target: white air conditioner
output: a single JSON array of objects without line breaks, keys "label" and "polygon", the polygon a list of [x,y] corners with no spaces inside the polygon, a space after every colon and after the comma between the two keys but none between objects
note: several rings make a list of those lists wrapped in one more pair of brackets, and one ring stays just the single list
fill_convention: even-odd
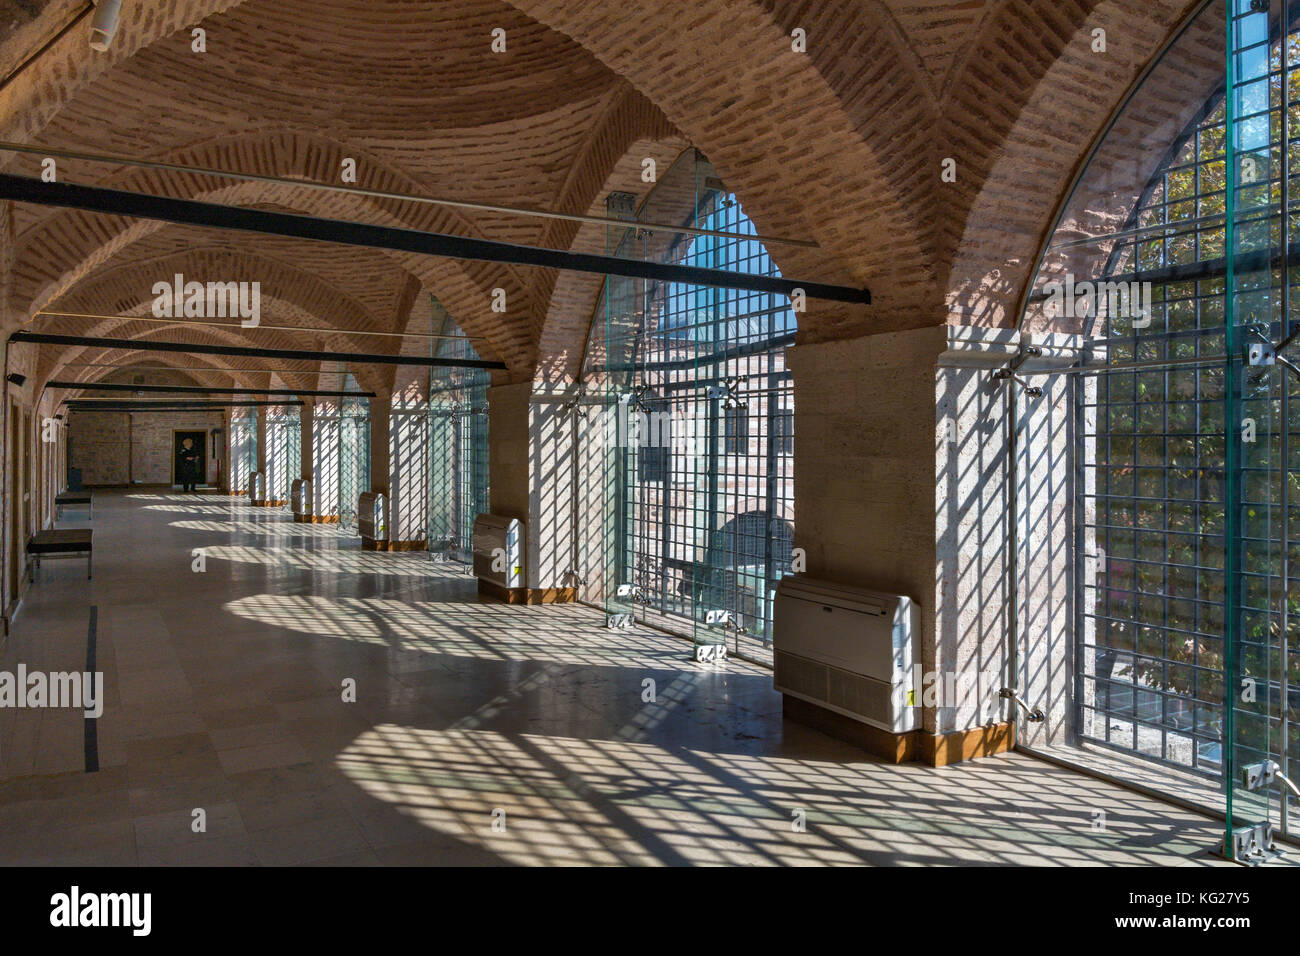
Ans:
[{"label": "white air conditioner", "polygon": [[524,536],[522,523],[517,519],[480,513],[475,520],[473,535],[473,570],[476,577],[503,587],[512,589],[524,587]]},{"label": "white air conditioner", "polygon": [[387,519],[388,499],[383,492],[363,492],[358,497],[358,534],[364,539],[385,543],[388,539]]},{"label": "white air conditioner", "polygon": [[293,481],[291,485],[291,510],[293,515],[303,517],[310,516],[312,512],[312,487],[310,479],[304,479],[300,478]]},{"label": "white air conditioner", "polygon": [[782,577],[775,596],[773,629],[775,690],[897,734],[916,729],[919,715],[913,677],[915,647],[919,636],[919,611],[911,598],[814,580],[799,574]]}]

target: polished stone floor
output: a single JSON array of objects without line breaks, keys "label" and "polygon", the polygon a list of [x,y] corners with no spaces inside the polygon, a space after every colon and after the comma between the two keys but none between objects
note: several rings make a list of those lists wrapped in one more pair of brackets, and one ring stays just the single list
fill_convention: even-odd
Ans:
[{"label": "polished stone floor", "polygon": [[[107,684],[104,714],[93,724],[98,771],[86,772],[88,727],[81,710],[0,708],[0,864],[779,864],[1035,864],[1110,865],[1206,863],[1221,824],[1030,757],[1018,754],[942,769],[881,764],[816,732],[783,722],[769,671],[742,662],[698,665],[687,660],[688,645],[655,631],[606,631],[600,613],[587,607],[512,607],[478,602],[465,571],[418,554],[370,555],[332,526],[294,525],[285,513],[218,496],[101,492],[95,503],[95,578],[86,582],[84,561],[45,562],[0,655],[0,671],[81,671],[86,663],[91,607],[96,611],[95,654]],[[60,527],[89,526],[71,511]]]}]

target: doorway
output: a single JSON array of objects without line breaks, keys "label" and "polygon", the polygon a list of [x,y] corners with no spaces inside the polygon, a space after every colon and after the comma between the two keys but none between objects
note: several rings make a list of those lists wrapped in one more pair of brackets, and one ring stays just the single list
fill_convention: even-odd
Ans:
[{"label": "doorway", "polygon": [[198,452],[196,484],[207,484],[207,449],[206,444],[207,432],[200,430],[173,430],[172,486],[185,484],[186,465],[182,460],[182,454],[187,451],[187,445]]}]

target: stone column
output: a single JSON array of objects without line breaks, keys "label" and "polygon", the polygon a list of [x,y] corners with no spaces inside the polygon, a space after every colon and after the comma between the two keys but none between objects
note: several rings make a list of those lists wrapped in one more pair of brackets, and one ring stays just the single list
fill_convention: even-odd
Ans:
[{"label": "stone column", "polygon": [[300,477],[309,480],[314,479],[314,403],[307,399],[304,405],[300,407],[300,430],[301,434],[300,447]]},{"label": "stone column", "polygon": [[[572,404],[577,391],[570,387],[535,388],[531,382],[495,386],[488,389],[491,505],[493,514],[521,520],[525,528],[525,586],[521,593],[509,595],[509,600],[542,603],[576,600],[579,578],[588,576],[580,567],[582,554],[575,556],[574,499],[574,465],[576,424]],[[600,527],[600,515],[583,514],[584,525]]]},{"label": "stone column", "polygon": [[[860,339],[798,346],[787,351],[795,389],[796,548],[805,551],[809,577],[909,596],[920,608],[918,671],[911,682],[921,712],[920,729],[910,741],[884,740],[828,716],[824,728],[857,738],[880,753],[940,763],[995,752],[1011,746],[1008,704],[998,693],[1013,680],[1010,638],[1016,633],[1021,694],[1049,713],[1048,728],[1063,721],[1070,692],[1073,574],[1071,383],[1068,376],[1043,377],[1044,395],[1036,400],[992,374],[1015,358],[1022,344],[1016,331],[952,326],[880,334]],[[1019,402],[1019,559],[1015,581],[1017,616],[1012,628],[1010,406]],[[1044,734],[1044,725],[1019,725]]]}]

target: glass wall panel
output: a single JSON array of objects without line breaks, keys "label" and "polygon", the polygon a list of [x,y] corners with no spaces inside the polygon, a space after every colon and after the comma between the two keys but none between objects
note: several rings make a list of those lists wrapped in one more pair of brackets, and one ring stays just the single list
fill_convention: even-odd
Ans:
[{"label": "glass wall panel", "polygon": [[[1285,836],[1293,809],[1285,782],[1296,757],[1293,653],[1296,465],[1295,401],[1299,377],[1286,353],[1297,315],[1290,265],[1296,239],[1294,134],[1300,115],[1298,4],[1276,0],[1214,0],[1199,7],[1138,84],[1079,176],[1040,262],[1022,322],[1022,330],[1068,332],[1085,339],[1085,361],[1076,372],[1077,573],[1073,695],[1068,756],[1225,812],[1227,855],[1258,860],[1267,824]],[[1127,772],[1094,760],[1099,753],[1130,762]],[[1032,667],[1042,648],[1020,648]]]},{"label": "glass wall panel", "polygon": [[[793,561],[793,391],[783,349],[793,343],[796,324],[788,297],[610,276],[588,347],[584,381],[607,421],[607,610],[613,623],[640,620],[688,632],[706,657],[715,646],[771,665],[772,590]],[[709,234],[672,233],[635,227],[609,229],[610,254],[753,274],[779,275],[736,199],[700,154],[689,150],[666,172],[640,208],[612,206],[610,214],[652,222],[677,222]]]},{"label": "glass wall panel", "polygon": [[257,426],[256,419],[253,415],[231,419],[231,432],[230,487],[233,494],[248,494],[250,474],[257,470]]},{"label": "glass wall panel", "polygon": [[[487,391],[491,373],[483,368],[431,367],[428,413],[429,417],[429,551],[459,562],[472,562],[474,520],[478,514],[489,514],[488,425]],[[434,315],[441,317],[438,334],[444,337],[433,339],[433,357],[476,361],[480,357],[472,342],[434,300]]]}]

